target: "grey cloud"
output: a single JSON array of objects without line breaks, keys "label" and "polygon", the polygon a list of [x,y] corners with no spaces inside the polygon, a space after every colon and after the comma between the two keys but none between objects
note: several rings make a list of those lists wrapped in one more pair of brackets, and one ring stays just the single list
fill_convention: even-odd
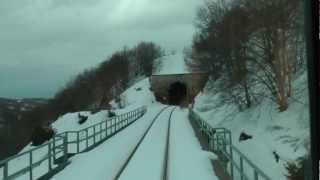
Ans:
[{"label": "grey cloud", "polygon": [[138,42],[143,40],[156,42],[168,50],[173,49],[181,50],[185,46],[190,44],[194,30],[193,23],[196,8],[200,2],[199,0],[163,0],[159,1],[143,0],[137,1],[129,0],[26,0],[0,0],[0,96],[11,97],[49,97],[79,72],[96,65],[102,61],[113,52],[125,46],[132,47]]}]

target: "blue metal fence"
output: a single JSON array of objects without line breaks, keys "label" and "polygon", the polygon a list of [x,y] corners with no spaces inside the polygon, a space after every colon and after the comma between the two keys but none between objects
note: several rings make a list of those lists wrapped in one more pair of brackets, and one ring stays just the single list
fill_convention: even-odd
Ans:
[{"label": "blue metal fence", "polygon": [[225,167],[226,171],[230,176],[232,180],[271,180],[271,178],[269,177],[248,158],[237,148],[232,144],[232,140],[231,133],[228,129],[224,128],[213,128],[197,114],[191,109],[189,109],[189,118],[193,121],[195,121],[198,127],[202,133],[208,140],[209,150],[213,152],[218,156],[220,161],[225,163]]}]

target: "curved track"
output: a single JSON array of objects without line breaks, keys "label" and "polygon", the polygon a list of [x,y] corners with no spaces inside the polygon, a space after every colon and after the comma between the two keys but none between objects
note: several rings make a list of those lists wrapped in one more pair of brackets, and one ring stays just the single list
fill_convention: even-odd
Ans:
[{"label": "curved track", "polygon": [[[128,166],[132,166],[129,168],[134,169],[147,173],[151,173],[144,170],[149,166],[148,163],[152,162],[152,163],[157,165],[158,169],[156,170],[160,172],[159,179],[166,180],[168,179],[168,172],[170,141],[170,136],[171,118],[174,111],[177,107],[173,107],[170,112],[169,116],[165,117],[162,115],[167,113],[166,110],[171,106],[167,106],[160,110],[160,112],[155,116],[150,125],[140,139],[135,147],[121,167],[115,176],[114,180],[123,179],[127,179],[122,177],[124,172],[128,170]],[[150,154],[150,150],[152,145],[153,144],[149,142],[152,141],[152,137],[156,137],[165,143],[159,148],[162,149],[158,152],[151,152],[154,153],[154,156],[150,156],[150,159],[141,159],[141,151],[146,151]],[[135,156],[138,156],[137,159],[149,161],[143,163],[143,166],[136,161],[138,160],[133,160]],[[136,175],[144,177],[144,174],[140,174],[134,170],[131,170],[131,172],[135,172]],[[166,127],[164,129],[162,124],[167,121]],[[163,161],[156,158],[158,157],[163,157]],[[140,155],[137,155],[137,151],[140,151]],[[147,136],[148,142],[145,142],[145,140]],[[158,146],[163,144],[160,143],[156,144]],[[164,136],[164,140],[160,139]],[[131,179],[135,179],[133,176]],[[154,176],[153,179],[157,179]],[[153,132],[151,132],[151,128]],[[126,176],[128,177],[128,173]]]}]

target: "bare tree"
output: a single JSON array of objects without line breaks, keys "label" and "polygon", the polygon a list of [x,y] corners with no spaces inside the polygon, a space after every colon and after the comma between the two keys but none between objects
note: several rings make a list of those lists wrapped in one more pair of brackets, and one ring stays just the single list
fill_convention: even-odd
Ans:
[{"label": "bare tree", "polygon": [[152,42],[141,42],[133,49],[137,63],[138,65],[139,63],[139,71],[142,72],[143,75],[148,76],[152,75],[153,72],[156,71],[159,66],[159,64],[157,65],[155,64],[155,60],[158,58],[162,57],[164,54],[164,53],[161,47]]},{"label": "bare tree", "polygon": [[288,99],[292,94],[292,79],[296,63],[297,55],[294,54],[297,50],[291,39],[299,35],[296,30],[297,21],[299,14],[299,10],[302,6],[299,0],[290,1],[288,0],[271,0],[267,1],[263,0],[258,0],[253,4],[248,2],[247,4],[253,12],[253,16],[256,23],[257,29],[254,35],[251,39],[252,46],[251,47],[251,53],[256,57],[251,59],[258,71],[256,74],[257,79],[268,88],[278,106],[279,111],[285,111],[288,107]]},{"label": "bare tree", "polygon": [[225,98],[232,98],[237,105],[245,103],[247,107],[250,107],[253,99],[256,99],[251,91],[257,83],[265,86],[269,91],[270,96],[279,106],[280,111],[286,110],[288,106],[288,99],[292,94],[292,82],[293,76],[298,70],[300,65],[305,62],[304,57],[303,33],[302,29],[303,25],[302,14],[302,1],[298,0],[241,0],[229,1],[227,4],[225,0],[214,1],[208,0],[203,7],[199,8],[196,25],[198,30],[194,37],[192,48],[185,50],[185,61],[191,70],[204,70],[209,72],[213,80],[221,80],[221,91],[230,95]]}]

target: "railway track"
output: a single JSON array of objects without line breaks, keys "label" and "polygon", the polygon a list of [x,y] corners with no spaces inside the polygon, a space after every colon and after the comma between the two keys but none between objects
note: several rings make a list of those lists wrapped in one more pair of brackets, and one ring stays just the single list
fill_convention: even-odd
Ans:
[{"label": "railway track", "polygon": [[[159,170],[161,173],[161,175],[159,175],[159,179],[166,180],[168,180],[169,161],[170,147],[170,136],[171,118],[173,113],[176,108],[177,107],[168,108],[171,106],[167,106],[160,110],[160,111],[154,118],[134,148],[130,154],[117,173],[114,179],[115,180],[123,179],[122,176],[126,170],[127,170],[131,163],[132,163],[131,167],[132,165],[133,167],[135,162],[132,162],[135,155],[136,157],[137,151],[141,151],[145,150],[149,148],[150,150],[150,142],[143,143],[145,141],[146,137],[151,136],[149,137],[150,139],[152,135],[151,130],[153,128],[160,128],[155,126],[155,125],[157,121],[157,126],[165,122],[160,122],[163,121],[167,121],[167,123],[165,129],[165,137],[164,135],[165,142],[164,146],[160,153],[161,154],[154,152],[155,154],[154,158],[155,157],[163,157],[163,159],[162,160],[152,159],[147,159],[148,162],[156,162],[159,166]],[[165,117],[163,117],[167,109],[171,109],[170,112],[169,116]],[[144,175],[137,172],[142,179]],[[146,167],[134,167],[139,169],[140,168],[144,169]],[[143,162],[144,166],[148,166],[148,163],[144,163]],[[135,179],[133,176],[131,179]],[[153,177],[154,180],[157,177]],[[163,118],[158,118],[161,116]],[[153,132],[153,136],[154,134],[156,132]],[[161,161],[162,162],[157,162],[157,161]],[[164,133],[163,130],[162,133]],[[145,145],[148,144],[149,143],[149,145]]]}]

